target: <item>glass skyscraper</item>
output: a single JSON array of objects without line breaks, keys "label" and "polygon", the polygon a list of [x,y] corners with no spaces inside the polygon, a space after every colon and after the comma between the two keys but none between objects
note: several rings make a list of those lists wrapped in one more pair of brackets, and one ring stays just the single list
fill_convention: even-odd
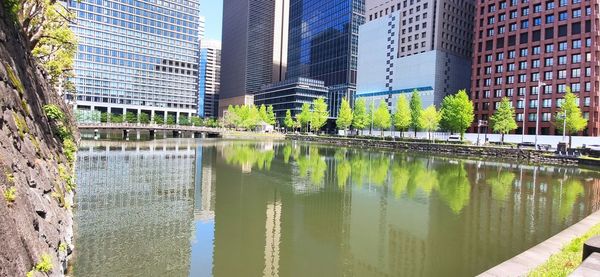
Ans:
[{"label": "glass skyscraper", "polygon": [[356,91],[358,44],[358,27],[364,23],[365,0],[290,0],[290,13],[288,63],[287,78],[306,77],[323,81],[329,89],[328,98],[331,116],[336,118],[342,98],[345,97],[352,101]]},{"label": "glass skyscraper", "polygon": [[75,62],[75,70],[76,76],[73,80],[76,88],[76,94],[66,96],[74,101],[77,109],[89,109],[120,114],[126,112],[145,113],[151,116],[191,116],[197,113],[199,37],[199,0],[90,0],[88,1],[70,1],[70,8],[77,13],[77,22],[71,26],[79,40],[79,44]]},{"label": "glass skyscraper", "polygon": [[217,117],[220,86],[221,56],[221,42],[213,40],[203,40],[201,43],[199,65],[199,84],[198,107],[198,115],[202,117]]}]

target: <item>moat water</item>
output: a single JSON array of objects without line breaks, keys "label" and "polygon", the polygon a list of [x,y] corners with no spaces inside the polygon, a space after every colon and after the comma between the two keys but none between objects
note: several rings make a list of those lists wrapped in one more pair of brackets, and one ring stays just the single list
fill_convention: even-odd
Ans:
[{"label": "moat water", "polygon": [[545,240],[600,208],[600,173],[583,169],[552,166],[532,166],[489,160],[481,161],[429,155],[278,141],[272,142],[180,139],[167,139],[147,142],[84,141],[78,154],[77,171],[78,188],[75,207],[76,253],[73,269],[76,276],[451,276],[472,276],[484,271]]}]

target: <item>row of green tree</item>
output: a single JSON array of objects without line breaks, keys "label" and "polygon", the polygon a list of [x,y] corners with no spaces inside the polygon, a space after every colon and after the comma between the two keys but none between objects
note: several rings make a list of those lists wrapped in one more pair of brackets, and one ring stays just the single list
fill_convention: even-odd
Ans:
[{"label": "row of green tree", "polygon": [[[100,114],[99,121],[103,123],[132,123],[168,125],[196,126],[213,127],[218,127],[219,125],[218,121],[213,118],[203,118],[196,116],[186,117],[188,116],[179,116],[179,123],[174,115],[167,115],[166,119],[162,116],[156,115],[152,121],[149,114],[143,113],[138,114],[131,112],[127,112],[124,114],[117,114],[104,112]],[[79,119],[79,112],[75,114]]]},{"label": "row of green tree", "polygon": [[[396,113],[391,114],[387,104],[382,101],[376,109],[373,102],[368,110],[365,98],[359,98],[352,109],[348,100],[343,98],[338,117],[336,121],[337,128],[341,130],[347,130],[351,127],[358,131],[373,127],[380,130],[382,137],[384,131],[394,126],[395,130],[400,131],[401,135],[410,129],[416,131],[425,130],[431,133],[441,127],[447,130],[463,134],[473,121],[474,117],[473,104],[468,97],[466,91],[462,90],[457,94],[447,96],[443,102],[440,112],[433,105],[422,110],[422,99],[418,92],[414,91],[409,101],[406,97],[402,96],[398,99]],[[328,117],[327,106],[323,99],[316,99],[312,105],[304,104],[301,112],[294,119],[288,109],[284,123],[285,128],[303,128],[310,125],[312,131],[317,131],[325,124]]]},{"label": "row of green tree", "polygon": [[253,130],[257,126],[263,122],[270,125],[275,125],[276,121],[276,117],[272,106],[268,106],[262,105],[258,107],[254,105],[238,105],[234,106],[230,105],[224,115],[223,120],[223,124],[225,127],[248,130]]},{"label": "row of green tree", "polygon": [[[467,129],[472,126],[474,119],[474,104],[469,98],[465,90],[460,90],[457,94],[445,96],[439,110],[432,105],[422,110],[422,100],[418,92],[414,91],[409,100],[404,96],[399,97],[396,106],[396,110],[392,115],[386,102],[381,101],[376,109],[373,102],[367,111],[366,101],[362,98],[358,98],[353,110],[346,98],[342,100],[339,115],[336,121],[337,129],[346,130],[350,128],[361,130],[372,127],[380,130],[382,137],[384,131],[394,127],[396,131],[400,131],[402,136],[405,131],[411,130],[415,132],[423,130],[428,132],[431,140],[431,133],[439,129],[456,133],[460,133],[462,140]],[[289,129],[302,128],[318,131],[325,124],[328,117],[327,105],[323,99],[317,99],[311,104],[304,104],[301,112],[294,119],[288,109],[284,122],[284,126]],[[588,121],[582,115],[577,98],[568,87],[563,102],[555,118],[554,123],[561,132],[566,125],[565,133],[570,136],[585,129]],[[502,142],[504,142],[504,135],[518,129],[514,107],[508,98],[503,98],[495,112],[490,118],[490,124],[492,131],[502,134]]]}]

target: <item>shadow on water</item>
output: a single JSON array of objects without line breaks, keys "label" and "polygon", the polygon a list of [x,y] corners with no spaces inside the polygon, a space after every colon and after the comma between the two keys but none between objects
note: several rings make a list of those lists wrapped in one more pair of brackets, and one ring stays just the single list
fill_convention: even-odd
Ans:
[{"label": "shadow on water", "polygon": [[262,142],[217,140],[168,139],[147,142],[85,141],[79,153],[77,169],[76,244],[75,273],[79,276],[424,276],[464,276],[477,274],[552,236],[598,209],[600,202],[600,176],[596,173],[574,168],[522,165],[373,150],[352,149],[287,142]]}]

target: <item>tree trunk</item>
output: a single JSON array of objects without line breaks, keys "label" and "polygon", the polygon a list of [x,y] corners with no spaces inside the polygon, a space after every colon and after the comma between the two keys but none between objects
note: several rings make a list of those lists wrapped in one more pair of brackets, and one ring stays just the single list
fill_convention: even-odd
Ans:
[{"label": "tree trunk", "polygon": [[569,148],[572,148],[572,136],[570,133],[569,138]]},{"label": "tree trunk", "polygon": [[505,136],[504,138],[505,134],[503,132],[501,135],[501,144],[504,145],[504,140]]}]

